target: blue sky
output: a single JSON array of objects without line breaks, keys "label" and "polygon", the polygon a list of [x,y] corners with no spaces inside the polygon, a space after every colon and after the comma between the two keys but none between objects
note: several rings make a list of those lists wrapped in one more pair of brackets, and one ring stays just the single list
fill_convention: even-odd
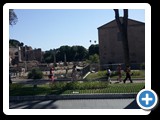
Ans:
[{"label": "blue sky", "polygon": [[[10,26],[9,33],[10,31],[9,35],[10,39],[15,39],[19,41],[24,43],[24,45],[26,45],[30,46],[34,49],[35,48],[41,48],[43,52],[44,51],[56,48],[58,48],[63,45],[67,45],[71,46],[75,45],[79,45],[83,46],[88,49],[89,45],[94,44],[95,39],[96,40],[98,44],[98,32],[97,28],[109,22],[115,18],[115,15],[113,9],[42,9],[15,9],[15,12],[18,18],[18,21],[16,25]],[[129,18],[132,19],[143,22],[145,22],[145,10],[143,9],[134,9],[130,10],[129,8]],[[122,16],[124,12],[120,11],[120,15]],[[88,41],[92,40],[92,42],[91,43]]]}]

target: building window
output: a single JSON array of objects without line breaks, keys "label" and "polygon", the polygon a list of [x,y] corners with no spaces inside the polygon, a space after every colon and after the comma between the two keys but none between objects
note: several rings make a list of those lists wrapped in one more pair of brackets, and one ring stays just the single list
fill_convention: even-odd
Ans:
[{"label": "building window", "polygon": [[117,35],[117,41],[122,41],[122,36],[120,32],[118,32]]}]

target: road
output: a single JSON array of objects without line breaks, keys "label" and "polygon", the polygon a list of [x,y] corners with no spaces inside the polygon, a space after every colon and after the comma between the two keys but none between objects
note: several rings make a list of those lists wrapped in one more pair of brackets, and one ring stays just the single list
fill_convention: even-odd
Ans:
[{"label": "road", "polygon": [[139,108],[135,100],[136,99],[76,99],[72,100],[49,100],[41,101],[43,100],[28,101],[24,101],[10,102],[9,104],[9,108],[12,109],[139,109]]}]

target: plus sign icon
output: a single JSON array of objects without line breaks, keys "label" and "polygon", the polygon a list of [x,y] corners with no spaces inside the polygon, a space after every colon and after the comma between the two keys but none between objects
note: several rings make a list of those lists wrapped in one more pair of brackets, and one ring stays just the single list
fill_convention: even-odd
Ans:
[{"label": "plus sign icon", "polygon": [[137,95],[136,100],[138,104],[141,108],[145,110],[149,110],[153,109],[156,105],[158,101],[158,99],[157,94],[152,90],[148,90],[144,89],[140,91]]}]

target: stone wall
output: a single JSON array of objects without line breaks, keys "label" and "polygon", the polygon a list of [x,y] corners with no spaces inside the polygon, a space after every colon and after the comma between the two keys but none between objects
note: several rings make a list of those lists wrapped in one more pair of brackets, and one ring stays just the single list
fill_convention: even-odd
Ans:
[{"label": "stone wall", "polygon": [[[99,46],[100,61],[101,65],[104,64],[123,63],[124,63],[124,56],[123,51],[122,40],[120,35],[119,30],[115,21],[113,21],[111,22],[98,28]],[[130,59],[131,63],[144,63],[145,61],[145,24],[143,23],[131,20],[128,20],[128,35]]]}]

